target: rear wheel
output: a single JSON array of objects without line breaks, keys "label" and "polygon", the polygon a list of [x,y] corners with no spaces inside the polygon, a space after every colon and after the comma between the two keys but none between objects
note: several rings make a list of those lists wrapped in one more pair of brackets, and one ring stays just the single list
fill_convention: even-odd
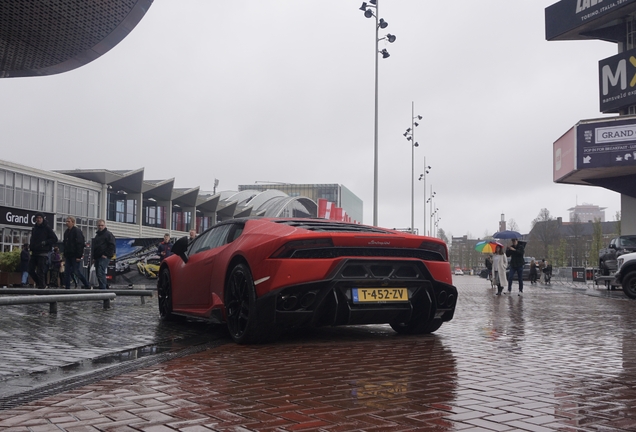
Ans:
[{"label": "rear wheel", "polygon": [[630,271],[623,279],[622,286],[624,292],[626,296],[632,299],[636,299],[636,271]]},{"label": "rear wheel", "polygon": [[164,319],[169,320],[173,320],[176,316],[171,312],[173,311],[172,300],[172,290],[170,272],[168,268],[163,268],[158,279],[157,288],[158,299],[160,316]]},{"label": "rear wheel", "polygon": [[258,327],[256,312],[256,298],[255,289],[251,273],[247,265],[240,262],[232,269],[225,288],[225,304],[227,319],[227,325],[230,335],[236,343],[243,344],[259,342],[257,333]]}]

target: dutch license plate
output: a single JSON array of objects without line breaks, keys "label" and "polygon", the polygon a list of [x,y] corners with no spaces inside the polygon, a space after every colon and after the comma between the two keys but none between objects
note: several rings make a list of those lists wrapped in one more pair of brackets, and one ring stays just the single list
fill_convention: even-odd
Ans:
[{"label": "dutch license plate", "polygon": [[353,303],[375,303],[398,302],[408,302],[408,292],[407,288],[353,288],[352,293]]}]

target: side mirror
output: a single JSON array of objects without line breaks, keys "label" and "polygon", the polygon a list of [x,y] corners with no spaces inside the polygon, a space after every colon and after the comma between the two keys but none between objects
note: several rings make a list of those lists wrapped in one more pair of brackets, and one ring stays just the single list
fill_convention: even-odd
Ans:
[{"label": "side mirror", "polygon": [[183,237],[176,241],[172,247],[172,253],[178,255],[186,264],[188,261],[188,257],[186,254],[189,242],[188,237]]}]

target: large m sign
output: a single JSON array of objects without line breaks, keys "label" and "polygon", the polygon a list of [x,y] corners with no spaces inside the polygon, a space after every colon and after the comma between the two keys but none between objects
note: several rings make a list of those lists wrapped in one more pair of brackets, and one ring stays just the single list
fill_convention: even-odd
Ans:
[{"label": "large m sign", "polygon": [[600,111],[604,113],[617,112],[632,105],[636,105],[636,50],[630,50],[600,61],[599,64],[599,83]]}]

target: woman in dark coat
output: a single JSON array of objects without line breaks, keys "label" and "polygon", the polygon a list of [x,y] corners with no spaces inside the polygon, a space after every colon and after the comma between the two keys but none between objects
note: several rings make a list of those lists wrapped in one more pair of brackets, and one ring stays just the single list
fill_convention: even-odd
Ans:
[{"label": "woman in dark coat", "polygon": [[531,285],[532,284],[536,284],[537,278],[538,277],[537,266],[535,260],[532,260],[530,264],[530,271],[529,276]]},{"label": "woman in dark coat", "polygon": [[19,270],[22,274],[21,285],[23,287],[27,287],[29,274],[28,275],[30,255],[29,250],[29,244],[24,244],[21,251],[20,256],[20,261]]}]

